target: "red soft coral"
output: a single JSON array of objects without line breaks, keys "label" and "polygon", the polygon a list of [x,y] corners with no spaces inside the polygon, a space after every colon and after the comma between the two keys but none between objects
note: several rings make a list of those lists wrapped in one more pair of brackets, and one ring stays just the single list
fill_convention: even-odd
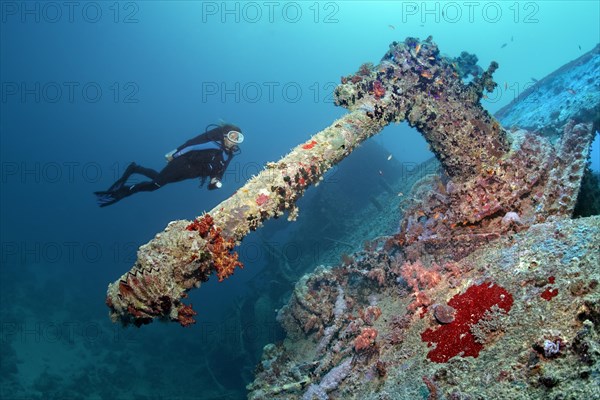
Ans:
[{"label": "red soft coral", "polygon": [[235,267],[243,268],[243,264],[238,259],[238,254],[231,251],[235,246],[234,240],[230,238],[226,240],[221,234],[222,230],[214,225],[214,220],[209,214],[205,214],[204,216],[188,225],[186,229],[192,231],[198,231],[201,237],[207,240],[206,248],[210,253],[212,257],[212,262],[217,274],[218,280],[221,281],[233,274]]},{"label": "red soft coral", "polygon": [[307,143],[302,146],[303,149],[308,150],[313,148],[317,143],[315,140],[311,140],[311,142]]},{"label": "red soft coral", "polygon": [[470,328],[483,318],[485,313],[495,306],[507,313],[511,308],[513,303],[513,296],[503,288],[493,283],[487,282],[479,285],[474,285],[468,288],[464,293],[455,295],[447,304],[456,310],[455,318],[452,322],[444,325],[435,330],[429,328],[421,334],[422,341],[430,343],[436,343],[436,347],[428,353],[427,357],[434,362],[443,363],[458,355],[464,357],[468,356],[477,357],[484,344],[477,342]]},{"label": "red soft coral", "polygon": [[199,219],[194,220],[191,224],[185,228],[189,231],[197,231],[202,238],[207,238],[206,237],[210,230],[213,226],[214,222],[213,218],[208,214],[206,214]]}]

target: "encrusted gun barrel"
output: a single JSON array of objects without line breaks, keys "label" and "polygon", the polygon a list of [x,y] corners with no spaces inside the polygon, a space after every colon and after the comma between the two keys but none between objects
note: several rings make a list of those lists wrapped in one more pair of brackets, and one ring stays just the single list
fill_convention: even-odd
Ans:
[{"label": "encrusted gun barrel", "polygon": [[195,221],[174,221],[148,243],[140,247],[136,263],[132,269],[115,282],[109,285],[106,302],[110,309],[113,320],[128,324],[142,325],[150,322],[155,318],[165,318],[187,325],[193,323],[195,312],[181,301],[189,290],[207,280],[214,271],[221,280],[232,274],[235,268],[241,265],[232,249],[250,231],[259,228],[264,220],[282,215],[289,211],[289,219],[294,220],[297,214],[296,202],[310,185],[318,183],[326,171],[347,156],[359,144],[382,129],[388,122],[369,117],[365,112],[357,110],[346,115],[293,150],[279,161],[267,164],[264,170],[252,178],[229,198]]}]

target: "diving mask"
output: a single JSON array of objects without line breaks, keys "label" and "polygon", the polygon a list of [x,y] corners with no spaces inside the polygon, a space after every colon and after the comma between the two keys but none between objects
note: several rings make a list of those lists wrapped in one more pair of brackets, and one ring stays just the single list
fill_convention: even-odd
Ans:
[{"label": "diving mask", "polygon": [[230,141],[235,144],[241,144],[244,140],[244,136],[241,132],[233,130],[231,130],[226,134],[226,138]]}]

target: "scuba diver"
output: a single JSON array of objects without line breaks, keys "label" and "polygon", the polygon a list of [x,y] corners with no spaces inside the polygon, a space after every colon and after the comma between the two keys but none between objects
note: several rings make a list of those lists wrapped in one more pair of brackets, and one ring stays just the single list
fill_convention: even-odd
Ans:
[{"label": "scuba diver", "polygon": [[[200,178],[200,186],[203,186],[207,178],[211,178],[207,189],[212,190],[222,187],[221,179],[233,157],[241,152],[238,146],[245,139],[239,127],[229,124],[216,125],[212,124],[207,127],[204,133],[192,139],[165,155],[168,163],[160,172],[140,166],[133,162],[129,165],[122,176],[106,191],[95,192],[99,206],[104,207],[115,203],[122,199],[135,193],[153,191],[167,184],[194,178]],[[134,174],[141,174],[152,180],[129,185],[127,183],[128,178]],[[216,127],[208,131],[211,126]]]}]

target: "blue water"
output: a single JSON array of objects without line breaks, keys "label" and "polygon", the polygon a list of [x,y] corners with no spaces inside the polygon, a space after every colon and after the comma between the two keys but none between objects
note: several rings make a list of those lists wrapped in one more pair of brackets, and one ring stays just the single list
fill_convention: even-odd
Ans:
[{"label": "blue water", "polygon": [[[1,146],[1,220],[0,397],[4,399],[232,399],[243,398],[263,345],[282,338],[273,316],[282,303],[265,305],[273,311],[255,324],[241,323],[236,308],[257,283],[270,278],[258,275],[268,260],[259,235],[251,235],[239,251],[246,267],[222,284],[212,280],[190,296],[198,313],[197,324],[185,329],[175,324],[154,323],[139,329],[123,329],[111,323],[104,301],[107,285],[133,266],[137,247],[147,242],[173,219],[191,219],[228,197],[268,161],[275,160],[346,112],[332,104],[331,93],[341,76],[353,73],[366,61],[377,63],[392,41],[431,35],[443,53],[454,56],[465,50],[476,54],[485,69],[493,59],[501,65],[493,78],[510,89],[483,103],[491,113],[512,101],[532,79],[541,78],[593,48],[600,37],[598,2],[480,2],[471,10],[459,2],[428,3],[426,10],[421,2],[94,2],[0,2]],[[239,125],[246,136],[242,152],[229,168],[221,190],[209,192],[193,180],[164,187],[155,192],[138,194],[108,208],[97,208],[92,192],[107,188],[131,161],[159,170],[165,163],[163,155],[222,119]],[[419,133],[402,124],[390,126],[373,140],[402,163],[419,163],[432,156]],[[600,170],[598,139],[591,158],[595,169]],[[285,221],[278,221],[284,231],[273,246],[284,249]]]}]

